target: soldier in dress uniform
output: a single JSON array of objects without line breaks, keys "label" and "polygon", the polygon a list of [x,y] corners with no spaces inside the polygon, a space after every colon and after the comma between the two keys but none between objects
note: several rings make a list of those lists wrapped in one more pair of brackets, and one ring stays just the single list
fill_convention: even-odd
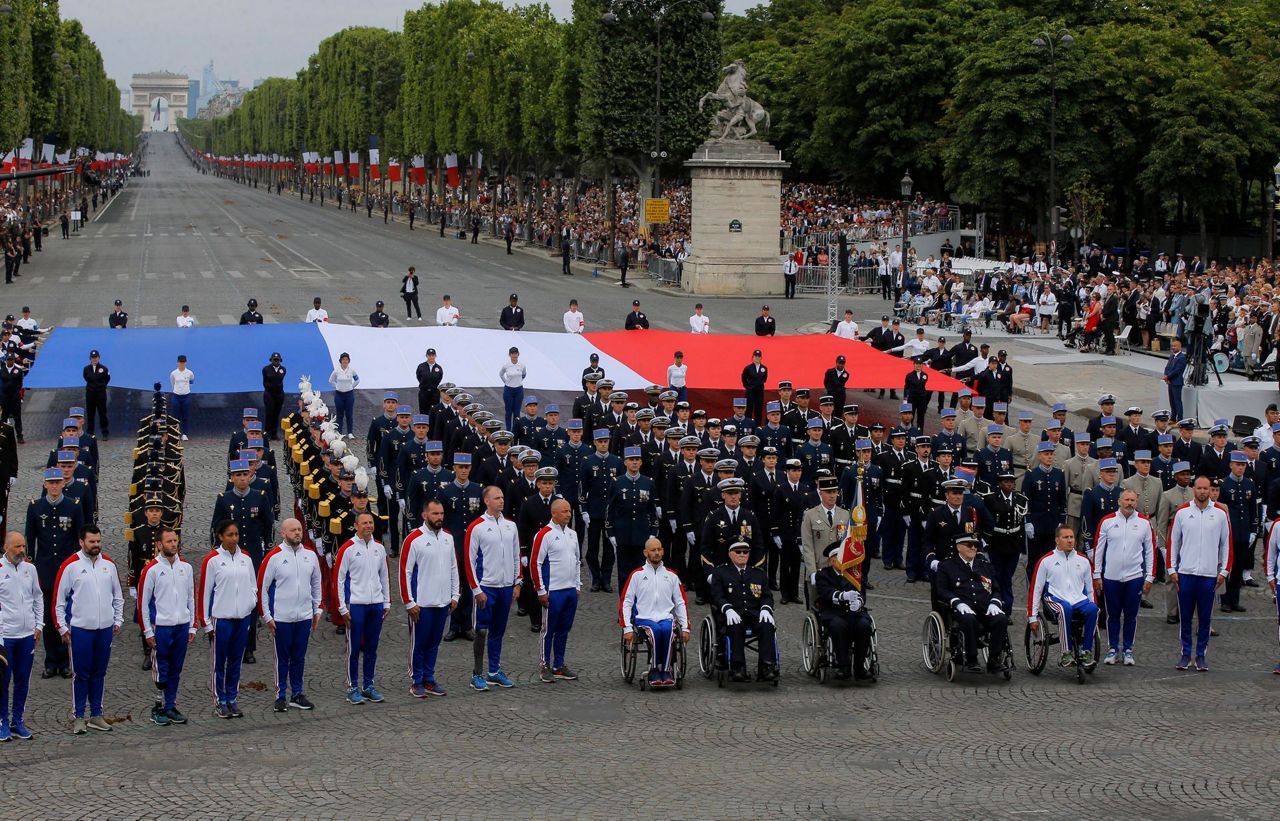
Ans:
[{"label": "soldier in dress uniform", "polygon": [[1027,542],[1027,566],[1033,569],[1041,557],[1053,549],[1056,527],[1066,521],[1068,486],[1064,471],[1054,465],[1057,445],[1046,440],[1038,443],[1037,465],[1024,474],[1021,485],[1022,494],[1027,500],[1026,528]]},{"label": "soldier in dress uniform", "polygon": [[566,430],[560,424],[560,407],[556,404],[548,404],[544,409],[544,417],[540,420],[542,424],[532,433],[529,443],[542,454],[542,467],[559,467],[561,449],[569,442],[569,436]]},{"label": "soldier in dress uniform", "polygon": [[999,594],[1005,612],[1011,612],[1013,599],[1013,577],[1019,561],[1026,550],[1028,500],[1026,496],[1016,491],[1016,477],[1012,470],[998,475],[998,489],[982,498],[990,516],[989,529],[984,535],[989,558],[995,570],[995,578],[999,586]]},{"label": "soldier in dress uniform", "polygon": [[[467,453],[456,453],[453,460],[452,480],[441,488],[437,498],[444,507],[444,528],[452,535],[455,549],[455,559],[461,568],[465,568],[465,554],[466,536],[469,526],[484,513],[483,486],[471,480],[473,461],[472,455]],[[451,623],[446,638],[451,634],[456,638],[463,637],[471,631],[473,603],[470,585],[462,582],[459,590],[460,596],[457,606],[451,615]]]},{"label": "soldier in dress uniform", "polygon": [[273,352],[269,358],[269,363],[262,368],[263,404],[265,414],[264,437],[270,440],[278,438],[280,434],[280,420],[284,402],[284,391],[283,382],[288,370],[282,363],[281,353]]},{"label": "soldier in dress uniform", "polygon": [[936,468],[936,463],[931,459],[932,441],[930,437],[921,435],[914,438],[913,442],[915,457],[904,463],[901,469],[903,512],[908,518],[907,529],[906,572],[908,577],[921,577],[925,570],[922,543],[924,525],[933,507],[932,495],[928,474]]},{"label": "soldier in dress uniform", "polygon": [[626,448],[623,453],[624,472],[615,478],[611,488],[604,519],[605,535],[616,553],[618,588],[622,592],[631,573],[644,563],[643,546],[649,538],[657,536],[659,519],[657,507],[657,496],[653,480],[642,473],[643,453],[641,448],[633,445]]},{"label": "soldier in dress uniform", "polygon": [[836,680],[866,681],[871,677],[865,667],[872,634],[872,623],[866,611],[864,595],[840,569],[840,557],[844,542],[832,542],[824,552],[830,564],[817,572],[815,582],[815,606],[824,627],[833,644]]},{"label": "soldier in dress uniform", "polygon": [[539,416],[538,411],[539,399],[534,395],[530,394],[525,396],[522,412],[515,420],[512,432],[515,436],[516,443],[536,447],[534,440],[536,432],[547,423]]},{"label": "soldier in dress uniform", "polygon": [[998,590],[993,583],[994,569],[990,561],[977,552],[978,540],[974,534],[964,533],[958,535],[950,549],[952,555],[938,564],[932,592],[934,600],[947,608],[959,625],[964,638],[965,672],[980,673],[983,669],[978,665],[977,636],[979,630],[985,631],[988,637],[988,672],[999,673],[1004,671],[1002,659],[1008,630],[1008,615],[1002,608]]},{"label": "soldier in dress uniform", "polygon": [[965,436],[957,430],[957,411],[952,408],[945,408],[940,412],[941,430],[933,436],[935,450],[944,447],[952,451],[954,461],[958,463],[963,460],[967,445]]},{"label": "soldier in dress uniform", "polygon": [[[935,573],[939,563],[953,556],[955,539],[962,535],[976,535],[980,533],[983,517],[974,497],[965,495],[970,487],[965,479],[957,477],[943,483],[944,504],[934,507],[925,523],[924,532],[925,561],[929,573]],[[908,577],[909,582],[919,581],[917,577]]]},{"label": "soldier in dress uniform", "polygon": [[[43,494],[40,498],[31,500],[26,513],[25,535],[42,590],[52,591],[58,571],[64,562],[78,552],[80,528],[87,523],[81,512],[79,502],[64,493],[64,473],[59,468],[53,467],[44,470]],[[70,664],[67,650],[56,630],[44,630],[45,663],[42,678],[51,678],[56,675],[70,678]],[[54,625],[53,612],[54,597],[49,595],[45,597],[44,624]]]},{"label": "soldier in dress uniform", "polygon": [[772,447],[776,449],[779,459],[785,461],[790,457],[792,449],[790,429],[782,423],[783,417],[781,403],[775,400],[767,403],[766,408],[766,423],[756,428],[756,434],[759,438],[762,447]]},{"label": "soldier in dress uniform", "polygon": [[745,669],[744,647],[747,629],[752,629],[758,641],[758,662],[757,681],[775,681],[779,675],[772,598],[766,572],[751,560],[756,550],[747,539],[734,542],[725,549],[727,561],[709,570],[709,594],[721,625],[728,638],[727,659],[731,679],[735,681],[750,681]]},{"label": "soldier in dress uniform", "polygon": [[1260,499],[1256,484],[1246,474],[1249,459],[1245,452],[1236,449],[1230,456],[1230,473],[1221,483],[1219,503],[1227,509],[1230,520],[1231,550],[1230,571],[1221,600],[1221,612],[1243,612],[1247,609],[1240,604],[1240,591],[1243,586],[1243,571],[1252,567],[1254,559],[1254,546],[1260,523]]},{"label": "soldier in dress uniform", "polygon": [[923,427],[925,418],[928,408],[930,394],[928,386],[929,373],[924,369],[924,361],[916,357],[913,361],[913,370],[906,375],[904,383],[904,401],[912,406],[914,418],[919,426]]},{"label": "soldier in dress uniform", "polygon": [[1028,411],[1018,412],[1017,428],[1004,437],[1004,447],[1009,450],[1012,455],[1012,461],[1013,471],[1017,480],[1021,480],[1022,476],[1037,463],[1036,455],[1040,437],[1032,432],[1031,426],[1034,418],[1032,413]]},{"label": "soldier in dress uniform", "polygon": [[816,410],[810,409],[810,390],[801,388],[794,391],[795,404],[791,408],[784,410],[781,420],[791,431],[791,455],[798,455],[798,449],[808,440],[807,427],[809,420],[819,417]]},{"label": "soldier in dress uniform", "polygon": [[848,535],[852,520],[850,510],[839,505],[839,481],[837,477],[824,473],[817,479],[818,503],[805,511],[801,525],[801,552],[803,583],[808,590],[810,576],[823,565],[822,550],[833,541],[843,541]]},{"label": "soldier in dress uniform", "polygon": [[802,527],[805,511],[817,503],[817,494],[813,484],[803,478],[803,466],[798,459],[787,460],[783,474],[773,492],[773,500],[770,510],[773,547],[768,568],[771,584],[776,580],[783,604],[800,601],[799,587],[802,544]]},{"label": "soldier in dress uniform", "polygon": [[806,424],[807,430],[807,440],[797,449],[797,456],[804,466],[805,478],[811,481],[815,480],[819,470],[833,471],[835,467],[834,455],[830,446],[823,441],[823,437],[826,433],[826,429],[821,419],[816,417],[808,420]]},{"label": "soldier in dress uniform", "polygon": [[410,477],[407,489],[408,515],[406,519],[406,531],[421,526],[423,512],[428,501],[439,500],[443,488],[454,480],[452,472],[443,466],[443,444],[436,440],[428,440],[425,447],[426,453],[426,464],[414,472]]},{"label": "soldier in dress uniform", "polygon": [[[907,532],[908,501],[903,484],[902,469],[911,457],[906,448],[908,435],[905,430],[894,428],[889,438],[890,445],[873,458],[874,463],[879,466],[883,474],[885,515],[879,526],[880,551],[886,568],[906,569],[904,554]],[[876,433],[882,426],[872,425],[873,440]]]},{"label": "soldier in dress uniform", "polygon": [[760,568],[766,592],[768,588],[768,577],[764,570],[767,560],[764,535],[755,516],[741,505],[746,483],[735,477],[720,479],[716,486],[722,501],[703,519],[698,545],[702,570],[705,575],[727,561],[730,544],[744,542],[751,546],[750,565]]},{"label": "soldier in dress uniform", "polygon": [[443,380],[443,368],[436,360],[437,354],[435,348],[428,348],[425,354],[425,360],[417,365],[415,375],[418,386],[418,401],[420,413],[430,414],[440,400],[440,387]]},{"label": "soldier in dress uniform", "polygon": [[[1192,468],[1189,462],[1179,460],[1173,467],[1174,485],[1162,493],[1154,522],[1155,527],[1157,566],[1157,578],[1163,582],[1167,576],[1167,569],[1165,560],[1171,523],[1176,512],[1181,506],[1192,501],[1193,497],[1192,481],[1193,477]],[[1176,588],[1171,585],[1166,589],[1166,623],[1177,624],[1179,620],[1179,608]]]},{"label": "soldier in dress uniform", "polygon": [[998,424],[992,424],[987,427],[986,446],[975,454],[975,460],[978,466],[977,479],[990,486],[994,487],[1000,474],[1012,470],[1012,453],[1003,446],[1004,428]]},{"label": "soldier in dress uniform", "polygon": [[1122,468],[1117,459],[1106,457],[1098,460],[1096,467],[1100,479],[1097,484],[1085,492],[1082,503],[1081,527],[1086,555],[1092,557],[1094,545],[1093,541],[1098,525],[1104,516],[1119,509],[1119,498],[1121,491],[1119,483]]},{"label": "soldier in dress uniform", "polygon": [[612,591],[610,577],[614,564],[614,553],[612,545],[605,540],[608,505],[616,478],[624,472],[623,461],[611,452],[611,431],[606,427],[601,427],[593,433],[595,452],[585,458],[582,483],[579,490],[582,514],[586,524],[588,537],[584,552],[592,580],[590,591]]},{"label": "soldier in dress uniform", "polygon": [[522,557],[522,586],[520,608],[530,619],[530,631],[541,632],[544,622],[543,606],[538,599],[530,568],[530,557],[535,537],[551,520],[551,509],[554,502],[564,497],[555,491],[559,473],[555,469],[538,467],[534,471],[535,490],[523,498],[515,518]]},{"label": "soldier in dress uniform", "polygon": [[[1173,456],[1173,450],[1174,436],[1168,432],[1155,435],[1156,445],[1156,452],[1153,458],[1151,468],[1151,474],[1161,481],[1162,491],[1168,489],[1174,485],[1173,467],[1176,462]],[[1275,465],[1280,468],[1280,461]],[[1280,455],[1279,450],[1276,455]]]},{"label": "soldier in dress uniform", "polygon": [[1066,523],[1077,534],[1078,544],[1083,544],[1081,537],[1081,518],[1084,493],[1096,483],[1097,471],[1097,460],[1090,455],[1092,436],[1087,433],[1080,433],[1075,436],[1074,444],[1075,454],[1064,463],[1062,468],[1067,487],[1066,506]]},{"label": "soldier in dress uniform", "polygon": [[[240,534],[240,547],[250,559],[256,572],[273,538],[273,522],[270,502],[263,493],[250,487],[251,471],[248,461],[238,459],[229,462],[228,471],[234,487],[220,495],[215,502],[209,534],[211,544],[216,543],[216,527],[220,521],[229,520],[235,522]],[[244,663],[255,663],[257,615],[256,608],[252,615],[248,643],[245,650]]]}]

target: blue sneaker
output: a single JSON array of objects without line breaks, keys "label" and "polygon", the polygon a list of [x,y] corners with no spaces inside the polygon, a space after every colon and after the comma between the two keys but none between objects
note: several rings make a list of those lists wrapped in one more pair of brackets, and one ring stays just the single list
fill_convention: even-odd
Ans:
[{"label": "blue sneaker", "polygon": [[423,685],[428,696],[446,696],[446,691],[434,682],[427,682]]},{"label": "blue sneaker", "polygon": [[363,690],[363,698],[367,701],[378,703],[385,701],[385,696],[378,691],[376,687],[371,685]]},{"label": "blue sneaker", "polygon": [[1175,669],[1180,670],[1187,670],[1191,663],[1191,659],[1189,655],[1183,655],[1175,665]]},{"label": "blue sneaker", "polygon": [[30,740],[33,736],[24,723],[22,719],[15,719],[10,722],[9,726],[13,736],[23,740]]},{"label": "blue sneaker", "polygon": [[0,722],[0,743],[11,741],[11,734],[8,720]]},{"label": "blue sneaker", "polygon": [[478,675],[474,675],[470,681],[471,688],[481,692],[489,690],[488,684],[486,682],[485,677]]},{"label": "blue sneaker", "polygon": [[415,684],[411,686],[409,693],[416,698],[427,698],[428,696],[424,685],[419,684]]},{"label": "blue sneaker", "polygon": [[364,698],[359,688],[351,688],[347,693],[346,697],[348,702],[354,705],[360,705],[364,703]]},{"label": "blue sneaker", "polygon": [[489,673],[487,677],[487,681],[504,688],[514,687],[514,683],[503,671],[499,670],[498,671]]}]

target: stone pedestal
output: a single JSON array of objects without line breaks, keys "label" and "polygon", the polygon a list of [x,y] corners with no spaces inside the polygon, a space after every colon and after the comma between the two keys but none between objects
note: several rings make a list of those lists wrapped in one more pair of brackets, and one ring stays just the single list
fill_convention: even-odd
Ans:
[{"label": "stone pedestal", "polygon": [[692,176],[691,227],[692,251],[683,268],[682,288],[690,293],[714,295],[783,293],[784,283],[779,253],[780,200],[782,172],[791,166],[771,144],[753,140],[707,140],[685,164]]}]

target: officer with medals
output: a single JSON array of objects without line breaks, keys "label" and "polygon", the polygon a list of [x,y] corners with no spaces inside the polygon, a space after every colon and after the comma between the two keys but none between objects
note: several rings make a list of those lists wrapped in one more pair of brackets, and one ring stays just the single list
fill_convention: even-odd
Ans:
[{"label": "officer with medals", "polygon": [[1012,582],[1019,560],[1026,550],[1026,522],[1028,503],[1027,497],[1015,490],[1016,476],[1011,469],[999,475],[996,490],[984,496],[983,500],[990,516],[988,528],[983,536],[986,543],[988,556],[994,568],[998,589],[1004,612],[1011,612],[1013,599]]},{"label": "officer with medals", "polygon": [[[56,467],[44,469],[43,494],[40,498],[31,500],[26,513],[25,535],[29,549],[30,559],[35,566],[41,590],[53,591],[57,574],[63,563],[78,552],[80,528],[86,523],[79,502],[64,493],[65,476],[62,470]],[[45,663],[42,678],[48,679],[58,675],[70,679],[71,671],[68,650],[57,630],[48,628],[43,632],[45,655]],[[46,626],[55,625],[53,614],[54,597],[51,592],[45,598],[44,622]]]},{"label": "officer with medals", "polygon": [[[250,487],[251,475],[249,462],[242,460],[234,460],[229,463],[228,470],[233,487],[216,498],[210,529],[210,543],[216,543],[216,527],[221,521],[230,520],[236,524],[240,535],[239,547],[250,559],[256,572],[273,537],[273,522],[270,502],[262,492]],[[251,615],[251,623],[243,663],[255,663],[257,620],[257,609]]]},{"label": "officer with medals", "polygon": [[814,417],[806,421],[806,429],[807,439],[798,448],[797,455],[804,467],[804,477],[810,481],[814,481],[819,470],[834,471],[834,454],[830,446],[822,440],[827,431],[821,417]]},{"label": "officer with medals", "polygon": [[[923,538],[925,553],[925,560],[930,572],[936,574],[940,564],[953,556],[956,537],[963,535],[978,536],[982,519],[979,510],[971,499],[966,497],[968,483],[961,477],[942,483],[946,503],[934,508],[926,521]],[[909,577],[908,581],[916,580]]]},{"label": "officer with medals", "polygon": [[[844,541],[834,541],[824,549],[829,564],[817,572],[815,580],[815,605],[821,622],[832,643],[835,659],[835,680],[848,680],[852,678],[859,683],[871,679],[866,664],[872,633],[872,623],[865,606],[864,592],[843,572],[841,564]],[[857,577],[860,569],[856,566],[850,570]],[[862,564],[867,560],[864,554]]]},{"label": "officer with medals", "polygon": [[766,592],[768,588],[768,577],[764,569],[767,559],[762,530],[755,516],[741,505],[746,484],[741,478],[729,477],[720,480],[716,485],[722,500],[706,517],[702,524],[700,537],[698,541],[701,565],[707,574],[727,561],[729,547],[736,543],[746,543],[751,549],[750,566],[760,568]]},{"label": "officer with medals", "polygon": [[1037,444],[1037,465],[1024,474],[1021,489],[1027,504],[1027,510],[1024,529],[1027,537],[1027,566],[1033,569],[1040,558],[1054,549],[1056,527],[1066,522],[1067,483],[1063,471],[1054,465],[1056,447],[1053,442],[1046,440]]},{"label": "officer with medals", "polygon": [[643,549],[647,539],[657,536],[659,520],[655,487],[652,479],[640,472],[643,460],[642,448],[630,445],[623,451],[624,472],[613,481],[604,517],[605,534],[615,552],[619,591],[623,590],[631,573],[644,563]]},{"label": "officer with medals", "polygon": [[994,487],[1000,474],[1011,471],[1013,466],[1012,453],[1002,446],[1004,435],[1004,427],[995,423],[987,427],[986,438],[987,445],[974,456],[978,466],[977,479],[989,486]]},{"label": "officer with medals", "polygon": [[[460,568],[465,568],[465,543],[469,526],[484,513],[483,486],[470,480],[473,467],[472,455],[467,453],[455,453],[453,459],[452,480],[441,488],[437,498],[444,506],[444,528],[454,537],[455,557]],[[460,597],[451,617],[451,625],[444,639],[451,640],[464,636],[471,631],[473,602],[470,584],[460,584]],[[460,573],[465,576],[465,569]]]},{"label": "officer with medals", "polygon": [[412,474],[408,482],[407,493],[408,506],[406,520],[406,530],[421,527],[422,513],[428,501],[439,500],[442,489],[454,479],[452,472],[443,466],[443,446],[439,440],[428,440],[425,446],[426,463]]},{"label": "officer with medals", "polygon": [[[715,616],[725,635],[727,647],[719,649],[717,659],[727,656],[731,681],[751,681],[746,671],[745,650],[746,631],[751,628],[758,641],[758,660],[757,681],[775,681],[778,676],[777,656],[773,600],[766,571],[750,559],[757,550],[749,541],[734,541],[724,550],[728,561],[710,569],[708,585],[710,600],[715,610]],[[742,482],[739,478],[726,482]]]},{"label": "officer with medals", "polygon": [[952,555],[938,563],[932,591],[935,602],[949,611],[951,617],[959,626],[964,642],[964,673],[982,673],[978,662],[977,641],[979,630],[988,636],[988,672],[999,673],[1004,671],[1002,659],[1008,628],[1008,615],[1003,608],[999,593],[993,582],[994,569],[986,557],[978,552],[978,539],[974,534],[964,533],[956,536],[950,551]]}]

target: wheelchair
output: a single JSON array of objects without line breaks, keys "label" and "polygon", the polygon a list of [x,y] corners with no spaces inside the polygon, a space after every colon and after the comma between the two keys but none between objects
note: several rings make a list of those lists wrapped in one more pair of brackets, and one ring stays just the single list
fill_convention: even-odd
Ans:
[{"label": "wheelchair", "polygon": [[[708,679],[714,679],[719,687],[723,688],[729,672],[728,637],[724,632],[713,614],[709,613],[703,617],[699,630],[699,664],[702,675]],[[744,650],[744,655],[751,653],[759,654],[759,640],[753,628],[747,628]],[[780,656],[775,639],[775,656],[773,664],[780,669]],[[770,682],[777,688],[781,675]]]},{"label": "wheelchair", "polygon": [[[835,657],[832,642],[815,608],[810,605],[809,585],[805,585],[806,614],[802,630],[801,649],[802,665],[805,672],[823,684],[830,677]],[[869,677],[869,683],[875,683],[880,673],[880,665],[878,659],[878,636],[874,619],[869,610],[864,608],[871,622],[870,639],[864,665],[864,671]]]},{"label": "wheelchair", "polygon": [[[1061,635],[1056,614],[1043,602],[1038,619],[1039,630],[1033,632],[1029,623],[1025,626],[1024,646],[1028,670],[1034,675],[1040,675],[1047,666],[1050,646],[1061,644]],[[1080,614],[1076,614],[1070,625],[1073,663],[1077,684],[1083,684],[1096,670],[1098,661],[1096,657],[1091,664],[1085,665],[1082,656],[1084,617]],[[1093,643],[1095,655],[1100,647],[1100,634],[1099,625],[1095,624]]]},{"label": "wheelchair", "polygon": [[[957,624],[950,618],[950,613],[935,605],[926,618],[922,628],[922,652],[924,665],[931,672],[936,674],[944,671],[948,682],[954,681],[964,664],[964,639]],[[1014,666],[1014,658],[1012,648],[1007,636],[1001,659],[1001,665],[1004,669],[1002,675],[1007,682],[1011,679]],[[981,631],[978,636],[978,651],[979,663],[985,666],[989,659],[987,634]]]},{"label": "wheelchair", "polygon": [[[620,638],[621,670],[625,682],[630,686],[638,677],[640,690],[644,691],[652,686],[649,682],[647,674],[651,667],[654,648],[647,631],[638,628],[634,633],[632,642],[629,646],[624,638]],[[675,689],[682,689],[687,669],[685,647],[678,624],[673,625],[671,655]],[[643,656],[643,665],[639,662]]]}]

